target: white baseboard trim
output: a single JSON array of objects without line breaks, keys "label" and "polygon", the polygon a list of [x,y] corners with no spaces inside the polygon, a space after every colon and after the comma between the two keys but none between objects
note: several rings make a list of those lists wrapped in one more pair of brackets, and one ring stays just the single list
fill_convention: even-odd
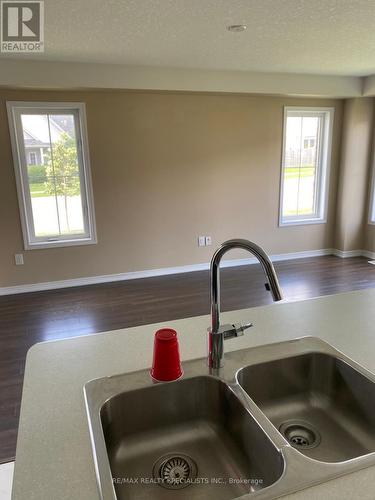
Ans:
[{"label": "white baseboard trim", "polygon": [[356,250],[344,251],[336,249],[333,249],[332,253],[336,256],[341,258],[360,257],[365,257],[371,259],[375,259],[375,252],[373,252],[366,250]]},{"label": "white baseboard trim", "polygon": [[368,258],[372,260],[375,260],[375,252],[367,251],[369,250],[364,250],[362,254],[363,256]]},{"label": "white baseboard trim", "polygon": [[[10,286],[8,287],[0,287],[0,296],[57,289],[112,282],[176,274],[205,270],[209,270],[209,263],[202,263],[190,265],[182,266],[147,270],[89,277],[78,278],[48,282]],[[274,262],[329,255],[335,255],[342,258],[360,256],[364,256],[375,259],[375,253],[367,251],[358,250],[352,251],[343,251],[335,249],[318,249],[320,250],[305,251],[271,255],[271,260]],[[253,264],[258,261],[254,258],[224,260],[221,267],[233,267]]]},{"label": "white baseboard trim", "polygon": [[338,257],[343,258],[357,257],[364,256],[364,251],[362,250],[357,250],[343,251],[338,249],[334,249],[332,254]]}]

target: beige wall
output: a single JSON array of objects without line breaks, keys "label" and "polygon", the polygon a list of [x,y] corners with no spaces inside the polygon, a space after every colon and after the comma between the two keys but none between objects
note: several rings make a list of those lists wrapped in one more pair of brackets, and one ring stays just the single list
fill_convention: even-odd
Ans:
[{"label": "beige wall", "polygon": [[[271,253],[295,252],[333,247],[337,175],[343,101],[259,96],[107,91],[66,92],[11,90],[1,90],[0,95],[0,225],[1,229],[0,262],[0,286],[39,282],[208,262],[215,246],[227,238],[242,237],[256,241]],[[24,266],[14,266],[14,253],[23,251],[22,240],[5,104],[6,100],[84,101],[87,107],[88,130],[98,235],[98,245],[26,251]],[[279,190],[283,113],[283,105],[335,106],[335,113],[330,198],[327,224],[278,228]],[[197,235],[212,235],[214,247],[198,248]]]},{"label": "beige wall", "polygon": [[375,253],[375,225],[373,225],[367,224],[366,226],[364,238],[364,249],[368,251],[373,252]]},{"label": "beige wall", "polygon": [[364,91],[369,95],[375,95],[375,83],[373,77],[364,78],[352,76],[281,73],[266,73],[247,71],[215,70],[184,68],[165,68],[153,66],[134,66],[114,64],[71,62],[18,59],[19,58],[0,58],[0,86],[29,88],[70,90],[79,88],[84,89],[129,89],[165,91],[221,92],[271,95],[316,96],[327,98],[345,98],[362,96]]},{"label": "beige wall", "polygon": [[[366,205],[366,210],[364,216],[364,243],[363,248],[371,252],[375,252],[375,224],[368,224],[369,216],[369,208],[371,204],[369,196],[373,194],[372,189],[372,183],[375,182],[375,128],[373,125],[372,142],[372,151],[370,160],[369,164],[368,181],[368,201]],[[375,104],[375,102],[373,102],[373,107]],[[375,114],[375,108],[374,110],[374,116]],[[374,193],[375,196],[375,190]]]},{"label": "beige wall", "polygon": [[373,115],[374,109],[372,97],[349,99],[345,101],[344,109],[339,181],[337,203],[336,237],[335,242],[336,248],[346,251],[364,249],[364,225],[367,221],[368,211],[369,167],[373,136]]}]

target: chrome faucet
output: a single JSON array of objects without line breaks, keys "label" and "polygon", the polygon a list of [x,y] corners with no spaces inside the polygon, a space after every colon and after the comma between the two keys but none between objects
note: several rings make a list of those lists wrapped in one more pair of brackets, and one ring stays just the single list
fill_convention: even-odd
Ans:
[{"label": "chrome faucet", "polygon": [[208,366],[213,369],[218,369],[224,365],[224,340],[236,337],[243,335],[245,330],[253,326],[251,322],[245,325],[237,324],[229,325],[231,324],[220,325],[220,277],[219,270],[221,259],[229,250],[237,248],[246,250],[255,256],[261,264],[268,281],[265,286],[272,294],[274,302],[282,300],[282,293],[274,267],[271,261],[263,249],[254,243],[244,239],[233,239],[225,242],[216,250],[212,258],[210,268],[211,327],[208,330]]}]

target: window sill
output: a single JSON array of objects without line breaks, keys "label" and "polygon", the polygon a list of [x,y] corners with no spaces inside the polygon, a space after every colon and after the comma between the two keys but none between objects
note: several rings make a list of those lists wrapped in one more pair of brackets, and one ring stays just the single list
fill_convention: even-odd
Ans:
[{"label": "window sill", "polygon": [[27,243],[25,241],[25,250],[32,250],[52,248],[66,247],[77,246],[90,245],[97,244],[97,238],[81,238],[83,239],[59,240],[55,241],[51,241]]},{"label": "window sill", "polygon": [[279,227],[285,227],[303,225],[323,224],[327,224],[327,219],[319,218],[313,218],[309,219],[291,220],[290,221],[280,220],[279,223]]}]

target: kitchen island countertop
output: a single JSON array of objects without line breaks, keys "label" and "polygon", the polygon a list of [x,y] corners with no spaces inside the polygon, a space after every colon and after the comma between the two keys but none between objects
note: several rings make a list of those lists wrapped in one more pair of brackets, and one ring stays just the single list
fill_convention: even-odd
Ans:
[{"label": "kitchen island countertop", "polygon": [[[83,393],[83,385],[91,379],[144,369],[150,367],[153,345],[153,334],[159,327],[166,326],[177,329],[179,335],[182,360],[188,360],[206,356],[206,332],[209,321],[208,315],[191,318],[119,330],[69,339],[40,343],[32,347],[27,356],[17,448],[12,500],[99,500]],[[253,321],[254,327],[243,336],[226,342],[226,351],[247,348],[309,335],[320,338],[338,349],[375,374],[375,289],[322,297],[298,302],[280,303],[249,309],[221,313],[224,322]],[[350,500],[354,499],[375,500],[375,467],[371,467],[283,497],[292,500]]]}]

